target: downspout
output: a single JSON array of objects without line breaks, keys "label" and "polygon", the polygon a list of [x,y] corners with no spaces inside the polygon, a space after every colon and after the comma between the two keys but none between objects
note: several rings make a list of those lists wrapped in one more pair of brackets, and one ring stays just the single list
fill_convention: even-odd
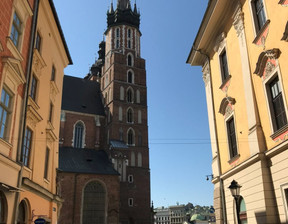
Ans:
[{"label": "downspout", "polygon": [[[41,0],[35,0],[34,5],[34,9],[31,27],[30,38],[29,52],[28,57],[26,73],[27,75],[26,83],[22,107],[23,109],[21,114],[21,118],[19,132],[19,138],[18,147],[17,158],[17,162],[21,164],[21,166],[18,177],[17,187],[19,190],[22,186],[22,180],[24,165],[22,161],[21,160],[21,154],[24,140],[24,136],[26,125],[27,106],[28,102],[28,98],[30,83],[32,67],[34,46],[37,23],[39,7],[39,1]],[[13,215],[12,222],[16,224],[18,215],[18,207],[20,196],[20,192],[18,191],[15,196],[14,209]]]},{"label": "downspout", "polygon": [[213,113],[213,117],[215,128],[214,128],[216,144],[217,154],[217,158],[219,177],[220,189],[220,193],[222,209],[223,223],[226,224],[227,224],[227,220],[226,207],[225,195],[223,179],[221,178],[222,174],[221,163],[219,149],[218,135],[217,128],[216,118],[214,100],[213,90],[212,79],[210,61],[210,57],[206,54],[202,52],[199,50],[195,49],[194,44],[193,47],[192,47],[194,51],[198,52],[203,55],[207,58],[209,68],[210,80],[211,84],[210,85],[211,89],[211,93]]}]

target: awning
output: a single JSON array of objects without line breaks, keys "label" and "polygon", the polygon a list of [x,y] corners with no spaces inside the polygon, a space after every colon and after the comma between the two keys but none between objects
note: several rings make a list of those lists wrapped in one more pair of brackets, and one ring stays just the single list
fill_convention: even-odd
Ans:
[{"label": "awning", "polygon": [[19,188],[15,187],[14,187],[4,183],[0,182],[0,189],[5,190],[11,192],[19,192],[24,191]]}]

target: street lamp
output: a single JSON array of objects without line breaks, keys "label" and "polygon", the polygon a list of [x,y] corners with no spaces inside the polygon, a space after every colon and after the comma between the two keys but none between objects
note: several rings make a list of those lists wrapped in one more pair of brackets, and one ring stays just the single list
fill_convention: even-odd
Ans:
[{"label": "street lamp", "polygon": [[239,213],[240,213],[239,202],[240,196],[241,198],[240,193],[240,188],[243,186],[241,186],[236,182],[238,181],[233,180],[228,188],[230,189],[231,193],[235,200],[236,204],[237,220],[238,224],[241,224]]}]

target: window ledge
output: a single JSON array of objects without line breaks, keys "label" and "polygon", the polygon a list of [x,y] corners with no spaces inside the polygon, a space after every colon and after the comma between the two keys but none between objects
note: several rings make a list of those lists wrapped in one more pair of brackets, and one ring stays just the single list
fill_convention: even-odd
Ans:
[{"label": "window ledge", "polygon": [[224,80],[223,81],[220,87],[218,88],[222,90],[230,80],[232,76],[230,75]]},{"label": "window ledge", "polygon": [[[253,41],[254,44],[257,44],[258,43],[260,39],[264,38],[265,39],[264,41],[265,41],[267,36],[265,38],[264,35],[264,34],[270,23],[270,20],[267,20],[263,26],[257,33],[255,39]],[[262,43],[262,40],[261,41]]]},{"label": "window ledge", "polygon": [[288,135],[288,124],[285,125],[281,128],[275,132],[270,137],[275,141],[279,139],[282,139],[282,141],[287,133]]},{"label": "window ledge", "polygon": [[0,153],[8,157],[9,156],[10,150],[13,146],[5,140],[1,138],[0,139],[0,147],[1,145]]},{"label": "window ledge", "polygon": [[240,154],[237,154],[237,155],[231,158],[228,162],[229,164],[233,163],[240,158]]},{"label": "window ledge", "polygon": [[10,37],[7,37],[7,48],[10,50],[14,57],[22,62],[24,59],[22,55],[14,44]]}]

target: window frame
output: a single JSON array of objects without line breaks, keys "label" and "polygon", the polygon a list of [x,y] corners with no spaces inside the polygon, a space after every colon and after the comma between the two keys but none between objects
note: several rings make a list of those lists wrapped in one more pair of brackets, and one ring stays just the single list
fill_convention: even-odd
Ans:
[{"label": "window frame", "polygon": [[280,186],[281,191],[283,202],[283,206],[285,211],[286,219],[288,219],[288,183],[286,183],[281,185]]},{"label": "window frame", "polygon": [[[13,109],[11,108],[13,104],[13,95],[7,88],[3,87],[1,91],[0,106],[0,108],[2,108],[0,116],[0,135],[2,135],[1,133],[3,130],[3,136],[0,136],[0,138],[4,140],[8,138],[9,138],[9,134],[8,134],[10,130],[11,116]],[[6,112],[6,116],[5,121],[3,124],[3,119],[4,113],[2,112]],[[6,104],[7,95],[9,98],[8,107]],[[4,98],[5,96],[4,102],[2,102],[3,94],[5,94]],[[3,125],[5,127],[2,129]]]},{"label": "window frame", "polygon": [[34,101],[35,102],[36,102],[37,94],[38,86],[38,82],[39,82],[35,74],[33,73],[31,81],[30,91],[29,95]]},{"label": "window frame", "polygon": [[47,181],[49,177],[49,168],[50,158],[50,154],[51,150],[47,147],[46,148],[45,158],[44,171],[44,177]]},{"label": "window frame", "polygon": [[128,198],[128,206],[130,207],[134,207],[134,199],[132,198]]},{"label": "window frame", "polygon": [[[10,35],[11,40],[15,47],[19,50],[21,42],[23,30],[23,22],[20,17],[17,11],[15,10],[13,14]],[[17,33],[17,37],[15,37],[15,33]],[[15,19],[17,20],[19,21],[15,21]],[[20,22],[19,23],[19,24],[16,23]]]},{"label": "window frame", "polygon": [[[267,22],[268,21],[266,8],[264,0],[250,0],[250,4],[252,16],[253,24],[254,30],[256,37],[259,32],[260,34],[260,32]],[[256,6],[258,1],[262,1],[262,10],[260,10],[264,13],[265,19],[266,20],[261,22],[263,23],[261,25],[260,16],[258,14],[257,10],[257,6]]]},{"label": "window frame", "polygon": [[127,83],[132,84],[134,84],[134,73],[131,69],[127,71]]},{"label": "window frame", "polygon": [[40,54],[41,54],[42,46],[42,40],[43,42],[42,37],[39,31],[37,31],[35,41],[35,47],[33,48],[37,49]]},{"label": "window frame", "polygon": [[[226,47],[224,47],[221,51],[219,55],[220,69],[222,81],[222,84],[227,82],[231,76],[230,75],[229,68],[228,57]],[[225,55],[226,64],[224,64],[223,56]]]},{"label": "window frame", "polygon": [[134,57],[132,53],[128,53],[127,56],[127,66],[132,67],[134,66]]},{"label": "window frame", "polygon": [[48,120],[52,125],[53,120],[54,106],[52,102],[50,102],[49,109],[49,115]]},{"label": "window frame", "polygon": [[127,123],[133,124],[134,122],[134,112],[132,108],[130,106],[127,110],[126,117],[127,115]]},{"label": "window frame", "polygon": [[[235,117],[234,113],[233,112],[230,116],[225,119],[225,123],[227,139],[227,143],[229,155],[229,161],[233,160],[233,159],[238,157],[239,155],[239,148],[237,138],[238,140],[237,135]],[[235,136],[235,140],[236,152],[234,149],[232,145],[233,143],[231,137],[232,134]],[[234,132],[235,133],[232,133],[229,125],[233,120]]]},{"label": "window frame", "polygon": [[55,82],[56,76],[56,70],[55,65],[52,65],[51,74],[51,79],[50,80]]},{"label": "window frame", "polygon": [[7,214],[7,200],[5,196],[4,192],[0,191],[0,224],[6,224]]},{"label": "window frame", "polygon": [[[282,74],[281,76],[280,70],[278,65],[273,72],[269,77],[264,80],[263,85],[264,90],[266,99],[266,103],[269,116],[272,139],[276,134],[278,137],[278,133],[281,132],[282,129],[287,129],[288,123],[287,124],[288,119],[287,114],[288,116],[286,97],[285,90],[283,87]],[[286,124],[280,128],[277,128],[277,127],[274,114],[275,113],[273,108],[272,103],[271,92],[269,88],[270,84],[278,77],[279,81],[279,85],[281,89],[282,97],[282,102],[283,104],[286,117]]]},{"label": "window frame", "polygon": [[127,144],[130,146],[135,146],[135,133],[133,129],[131,128],[129,128],[127,132]]},{"label": "window frame", "polygon": [[[73,147],[76,148],[84,148],[85,144],[85,140],[86,130],[85,123],[82,121],[78,121],[74,124],[73,133]],[[75,135],[79,135],[78,130],[79,132],[79,128],[76,127],[79,125],[81,125],[82,129],[81,134],[81,136],[77,136]],[[80,139],[81,137],[81,141],[79,146],[78,141],[77,139],[78,139]],[[78,138],[76,139],[76,137]]]},{"label": "window frame", "polygon": [[[27,126],[26,125],[24,136],[24,141],[22,147],[21,156],[21,160],[20,160],[23,164],[25,166],[29,168],[31,164],[31,158],[30,158],[32,153],[33,137],[33,133],[32,129],[31,129]],[[29,141],[26,140],[28,139]],[[28,138],[29,136],[29,140]],[[28,142],[30,143],[27,143]]]}]

